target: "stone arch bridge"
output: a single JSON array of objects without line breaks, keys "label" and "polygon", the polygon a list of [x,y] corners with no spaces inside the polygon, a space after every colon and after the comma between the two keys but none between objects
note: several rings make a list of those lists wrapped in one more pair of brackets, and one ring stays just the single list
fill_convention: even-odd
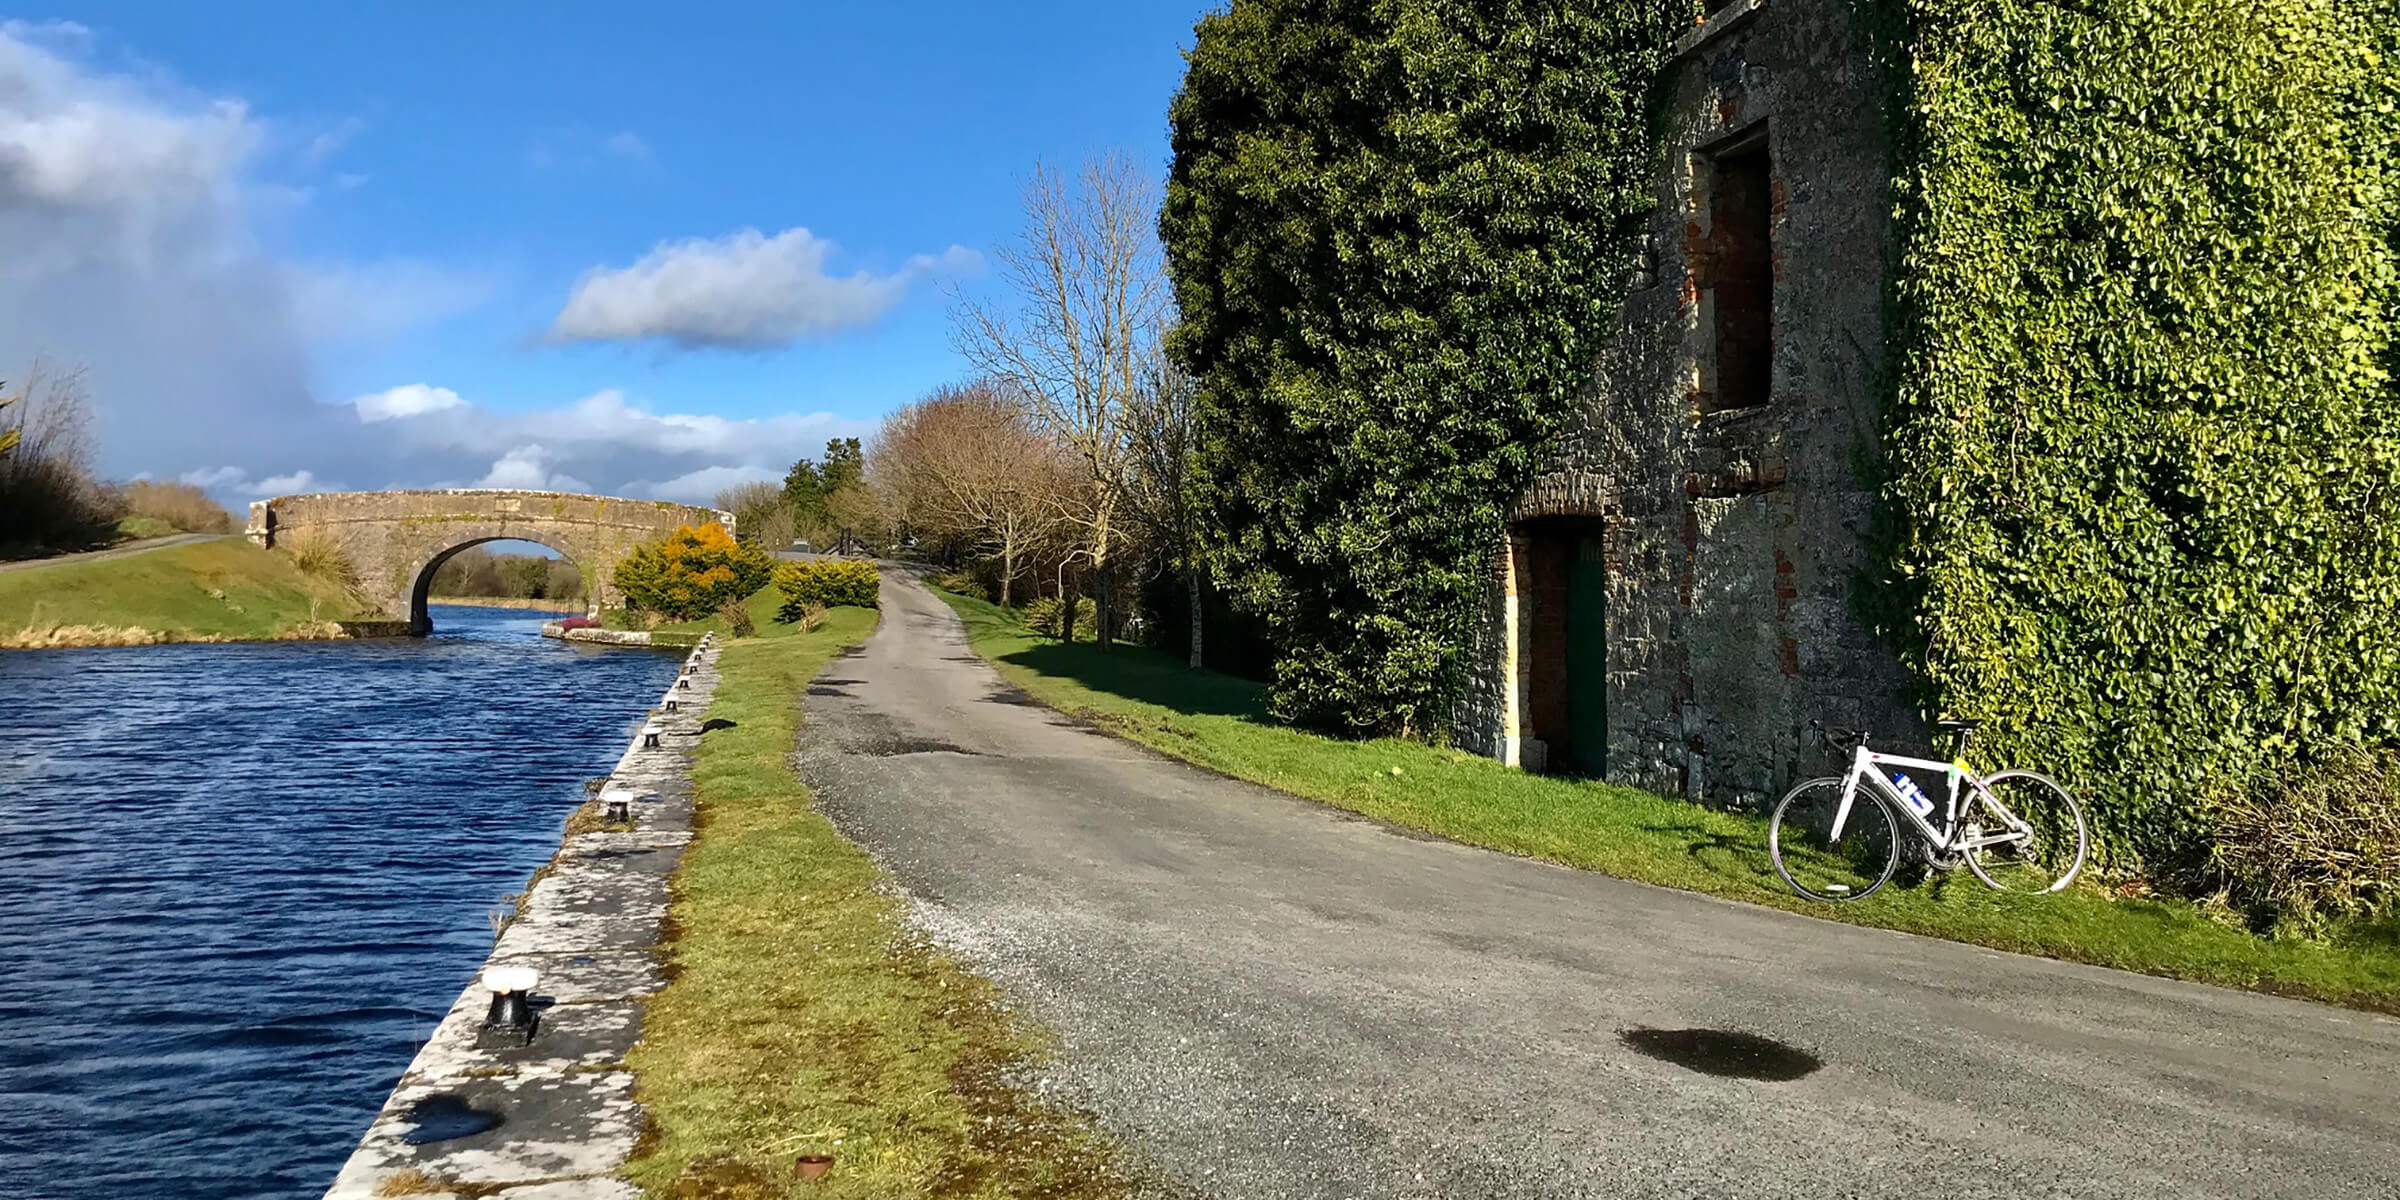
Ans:
[{"label": "stone arch bridge", "polygon": [[392,619],[407,619],[414,634],[431,630],[426,596],[436,570],[455,553],[495,540],[521,540],[539,544],[563,554],[580,572],[592,612],[621,600],[611,582],[616,567],[634,548],[683,526],[716,522],[733,531],[733,514],[713,509],[655,501],[550,492],[484,489],[452,489],[309,494],[280,497],[251,504],[247,535],[251,541],[268,549],[320,537],[339,545],[358,574],[361,589],[377,600]]}]

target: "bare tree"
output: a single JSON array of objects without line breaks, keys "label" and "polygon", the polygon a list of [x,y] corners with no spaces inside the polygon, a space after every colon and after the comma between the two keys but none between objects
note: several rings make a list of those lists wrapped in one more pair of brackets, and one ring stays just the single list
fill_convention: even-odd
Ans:
[{"label": "bare tree", "polygon": [[1196,391],[1191,381],[1163,355],[1154,357],[1145,387],[1135,395],[1128,412],[1130,467],[1127,477],[1129,506],[1163,568],[1180,572],[1188,595],[1189,663],[1195,670],[1203,665],[1203,569],[1198,511],[1192,496],[1191,462],[1196,449],[1191,407]]},{"label": "bare tree", "polygon": [[782,489],[777,482],[753,481],[734,485],[721,490],[714,496],[714,507],[734,514],[737,533],[743,540],[764,546],[777,546],[790,542],[792,525]]},{"label": "bare tree", "polygon": [[12,444],[0,458],[0,548],[67,550],[106,536],[117,517],[112,496],[92,475],[93,448],[89,434],[90,398],[85,370],[78,366],[60,370],[38,357],[5,403],[5,431],[0,438]]},{"label": "bare tree", "polygon": [[1156,231],[1158,202],[1156,182],[1123,154],[1111,154],[1086,162],[1073,187],[1057,173],[1038,165],[1024,195],[1026,227],[1016,240],[996,248],[997,275],[1008,292],[1004,303],[983,303],[959,296],[955,316],[959,348],[978,369],[1024,403],[1035,424],[1067,447],[1088,482],[1088,503],[1060,514],[1081,527],[1083,552],[1098,582],[1100,644],[1105,648],[1113,638],[1116,552],[1124,541],[1129,449],[1128,413],[1152,369],[1165,296]]},{"label": "bare tree", "polygon": [[1030,427],[1023,407],[988,383],[945,387],[887,417],[868,460],[869,477],[886,513],[920,530],[992,551],[1001,561],[1000,604],[1009,605],[1022,560],[1045,542],[1068,508],[1059,495],[1071,482],[1060,447]]}]

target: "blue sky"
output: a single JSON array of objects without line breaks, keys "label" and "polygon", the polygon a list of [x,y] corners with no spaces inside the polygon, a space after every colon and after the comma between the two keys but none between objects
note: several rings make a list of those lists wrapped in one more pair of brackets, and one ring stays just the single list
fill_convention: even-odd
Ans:
[{"label": "blue sky", "polygon": [[274,491],[425,485],[562,486],[703,500],[721,484],[766,474],[962,371],[948,340],[946,289],[984,286],[980,256],[1018,227],[1018,192],[1036,160],[1065,165],[1113,149],[1165,170],[1165,113],[1201,3],[1084,2],[1007,6],[935,0],[902,4],[565,5],[75,4],[0,26],[0,378],[18,379],[34,355],[88,368],[103,471],[194,479],[235,503]]}]

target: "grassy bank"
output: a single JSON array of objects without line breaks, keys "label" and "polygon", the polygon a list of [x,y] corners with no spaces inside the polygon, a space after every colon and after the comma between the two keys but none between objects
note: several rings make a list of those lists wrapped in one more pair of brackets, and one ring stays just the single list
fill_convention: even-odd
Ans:
[{"label": "grassy bank", "polygon": [[1467,753],[1398,740],[1343,741],[1284,728],[1265,719],[1259,686],[1227,675],[1193,671],[1163,654],[1125,646],[1104,654],[1089,644],[1064,644],[1026,630],[1010,612],[979,600],[944,595],[966,621],[974,647],[1019,686],[1047,704],[1089,718],[1137,742],[1232,776],[1471,844],[1637,880],[1833,919],[2171,977],[2310,997],[2400,1014],[2400,922],[2386,922],[2326,943],[2265,939],[2216,921],[2189,903],[2112,896],[2093,888],[2037,898],[1992,893],[1964,872],[1886,891],[1854,905],[1820,905],[1801,900],[1782,887],[1767,856],[1763,819],[1715,811],[1616,785],[1531,775]]},{"label": "grassy bank", "polygon": [[287,556],[261,549],[239,538],[171,546],[118,557],[77,560],[0,573],[0,645],[133,644],[164,641],[260,639],[328,633],[324,623],[356,616],[357,602],[341,585],[299,572]]},{"label": "grassy bank", "polygon": [[[645,1010],[644,1040],[630,1058],[654,1129],[627,1174],[653,1193],[672,1196],[987,1197],[1043,1196],[1074,1200],[1131,1194],[1111,1152],[1078,1121],[1045,1108],[1008,1082],[1042,1051],[1036,1036],[1004,1015],[991,986],[911,935],[876,866],[816,812],[789,764],[807,683],[837,651],[872,628],[873,613],[845,607],[812,633],[762,624],[775,637],[732,641],[720,660],[723,677],[708,716],[731,724],[710,733],[695,763],[699,831],[678,872],[668,951],[674,980]],[[793,1158],[810,1152],[836,1156],[830,1175],[814,1183],[794,1179]]]}]

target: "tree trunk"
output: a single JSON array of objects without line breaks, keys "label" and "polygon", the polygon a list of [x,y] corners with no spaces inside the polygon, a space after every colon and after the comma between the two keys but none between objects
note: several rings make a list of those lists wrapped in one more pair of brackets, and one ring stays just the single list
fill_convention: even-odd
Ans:
[{"label": "tree trunk", "polygon": [[1010,607],[1011,585],[1013,581],[1015,550],[1013,539],[1004,540],[1002,551],[1003,565],[1003,575],[1000,586],[999,603],[1002,608]]},{"label": "tree trunk", "polygon": [[1196,569],[1187,570],[1187,589],[1189,605],[1189,666],[1195,670],[1203,668],[1203,631],[1204,605],[1201,587],[1201,573]]},{"label": "tree trunk", "polygon": [[1108,650],[1113,644],[1113,631],[1115,600],[1114,562],[1106,562],[1096,568],[1096,643],[1101,650]]}]

